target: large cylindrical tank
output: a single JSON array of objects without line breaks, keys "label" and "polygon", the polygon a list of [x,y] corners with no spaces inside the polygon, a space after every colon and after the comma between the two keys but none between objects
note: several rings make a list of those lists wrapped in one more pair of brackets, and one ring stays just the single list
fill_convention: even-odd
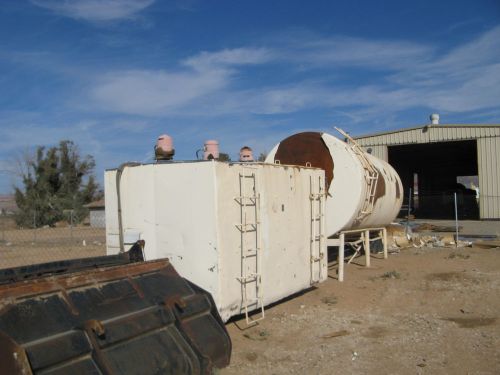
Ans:
[{"label": "large cylindrical tank", "polygon": [[266,162],[317,167],[324,169],[327,195],[325,212],[326,235],[331,236],[343,230],[386,226],[395,219],[401,207],[403,196],[403,191],[401,181],[397,173],[388,163],[365,152],[360,148],[347,143],[327,133],[313,132],[303,132],[288,137],[275,146],[267,156]]}]

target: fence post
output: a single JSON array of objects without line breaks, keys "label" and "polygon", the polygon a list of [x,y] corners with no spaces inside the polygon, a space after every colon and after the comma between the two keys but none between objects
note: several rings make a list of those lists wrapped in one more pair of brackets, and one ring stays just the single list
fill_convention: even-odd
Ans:
[{"label": "fence post", "polygon": [[73,244],[73,214],[74,210],[72,209],[70,212],[70,232],[71,244]]},{"label": "fence post", "polygon": [[458,217],[457,200],[457,194],[455,191],[454,195],[454,199],[455,217],[455,221],[456,235],[455,244],[456,242],[456,247],[458,247]]},{"label": "fence post", "polygon": [[4,216],[3,214],[0,215],[1,217],[2,234],[2,243],[5,243],[5,222],[6,218],[7,218],[6,216],[4,221],[3,215]]},{"label": "fence post", "polygon": [[409,188],[408,203],[407,219],[406,226],[406,234],[408,235],[409,224],[411,209],[411,198],[412,190],[413,189]]},{"label": "fence post", "polygon": [[33,213],[33,241],[35,244],[37,239],[36,236],[36,210],[34,210]]}]

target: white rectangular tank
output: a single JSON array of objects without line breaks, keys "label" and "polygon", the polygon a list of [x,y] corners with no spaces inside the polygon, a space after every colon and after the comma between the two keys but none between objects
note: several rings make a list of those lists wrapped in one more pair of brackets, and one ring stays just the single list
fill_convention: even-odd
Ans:
[{"label": "white rectangular tank", "polygon": [[[139,238],[145,240],[145,260],[169,258],[178,272],[183,276],[211,293],[224,322],[232,316],[259,309],[263,315],[263,307],[327,279],[327,261],[324,219],[324,171],[320,169],[257,163],[225,163],[214,161],[172,162],[125,167],[122,172],[111,170],[105,172],[107,254],[114,254],[120,251],[118,206],[120,202],[123,239],[125,249]],[[120,201],[117,194],[117,173],[119,180]]]}]

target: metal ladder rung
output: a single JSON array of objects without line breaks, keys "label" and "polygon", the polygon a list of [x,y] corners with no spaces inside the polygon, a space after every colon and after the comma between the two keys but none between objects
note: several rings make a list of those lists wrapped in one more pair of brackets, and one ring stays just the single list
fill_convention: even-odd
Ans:
[{"label": "metal ladder rung", "polygon": [[256,253],[249,253],[242,255],[242,258],[245,259],[254,258],[258,256],[259,255],[255,252]]},{"label": "metal ladder rung", "polygon": [[322,237],[323,238],[325,237],[322,235],[318,235],[314,236],[312,239],[311,237],[311,242],[314,242],[321,241]]},{"label": "metal ladder rung", "polygon": [[247,206],[253,206],[257,204],[257,202],[258,198],[255,196],[238,196],[234,198],[239,203],[243,205],[243,201],[246,200],[248,200],[252,203],[250,204],[244,204]]},{"label": "metal ladder rung", "polygon": [[[257,231],[257,227],[259,223],[258,222],[256,223],[239,224],[235,224],[235,225],[240,231],[250,233],[248,232],[253,232]],[[246,229],[249,227],[250,227],[250,229]]]},{"label": "metal ladder rung", "polygon": [[247,277],[245,278],[239,277],[237,278],[240,283],[244,285],[248,284],[253,283],[258,279],[256,278],[250,279]]},{"label": "metal ladder rung", "polygon": [[243,255],[243,258],[249,258],[258,256],[259,249],[247,249]]},{"label": "metal ladder rung", "polygon": [[247,300],[247,307],[256,304],[261,304],[262,306],[262,298],[260,297],[256,297],[248,299]]},{"label": "metal ladder rung", "polygon": [[257,318],[252,318],[254,317],[249,316],[248,312],[248,308],[245,309],[245,313],[246,317],[247,325],[250,325],[257,324],[257,323],[265,318],[265,314],[264,307],[261,303],[260,312],[261,316]]},{"label": "metal ladder rung", "polygon": [[259,280],[260,278],[260,274],[251,274],[243,277],[238,277],[237,279],[243,284],[247,284],[255,282]]},{"label": "metal ladder rung", "polygon": [[324,256],[324,253],[320,253],[319,256],[320,257],[311,257],[311,261],[314,262],[321,262],[319,261],[323,260]]}]

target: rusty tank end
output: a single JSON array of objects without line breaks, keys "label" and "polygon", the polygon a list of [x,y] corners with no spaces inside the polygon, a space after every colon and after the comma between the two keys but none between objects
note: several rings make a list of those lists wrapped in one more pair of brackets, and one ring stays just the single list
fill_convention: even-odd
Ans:
[{"label": "rusty tank end", "polygon": [[321,136],[323,134],[316,132],[303,132],[291,136],[281,141],[274,157],[274,161],[278,161],[282,164],[316,167],[325,170],[325,179],[326,191],[334,178],[334,163],[327,146]]},{"label": "rusty tank end", "polygon": [[[179,276],[168,260],[124,264],[123,253],[115,265],[106,257],[95,258],[91,269],[82,269],[81,260],[77,260],[74,265],[53,263],[31,267],[31,271],[15,269],[8,275],[3,274],[3,283],[0,287],[0,373],[12,375],[21,374],[193,374],[211,374],[214,367],[221,368],[229,365],[231,350],[231,341],[210,294]],[[37,270],[48,276],[35,277]],[[11,282],[24,276],[29,280]]]}]

